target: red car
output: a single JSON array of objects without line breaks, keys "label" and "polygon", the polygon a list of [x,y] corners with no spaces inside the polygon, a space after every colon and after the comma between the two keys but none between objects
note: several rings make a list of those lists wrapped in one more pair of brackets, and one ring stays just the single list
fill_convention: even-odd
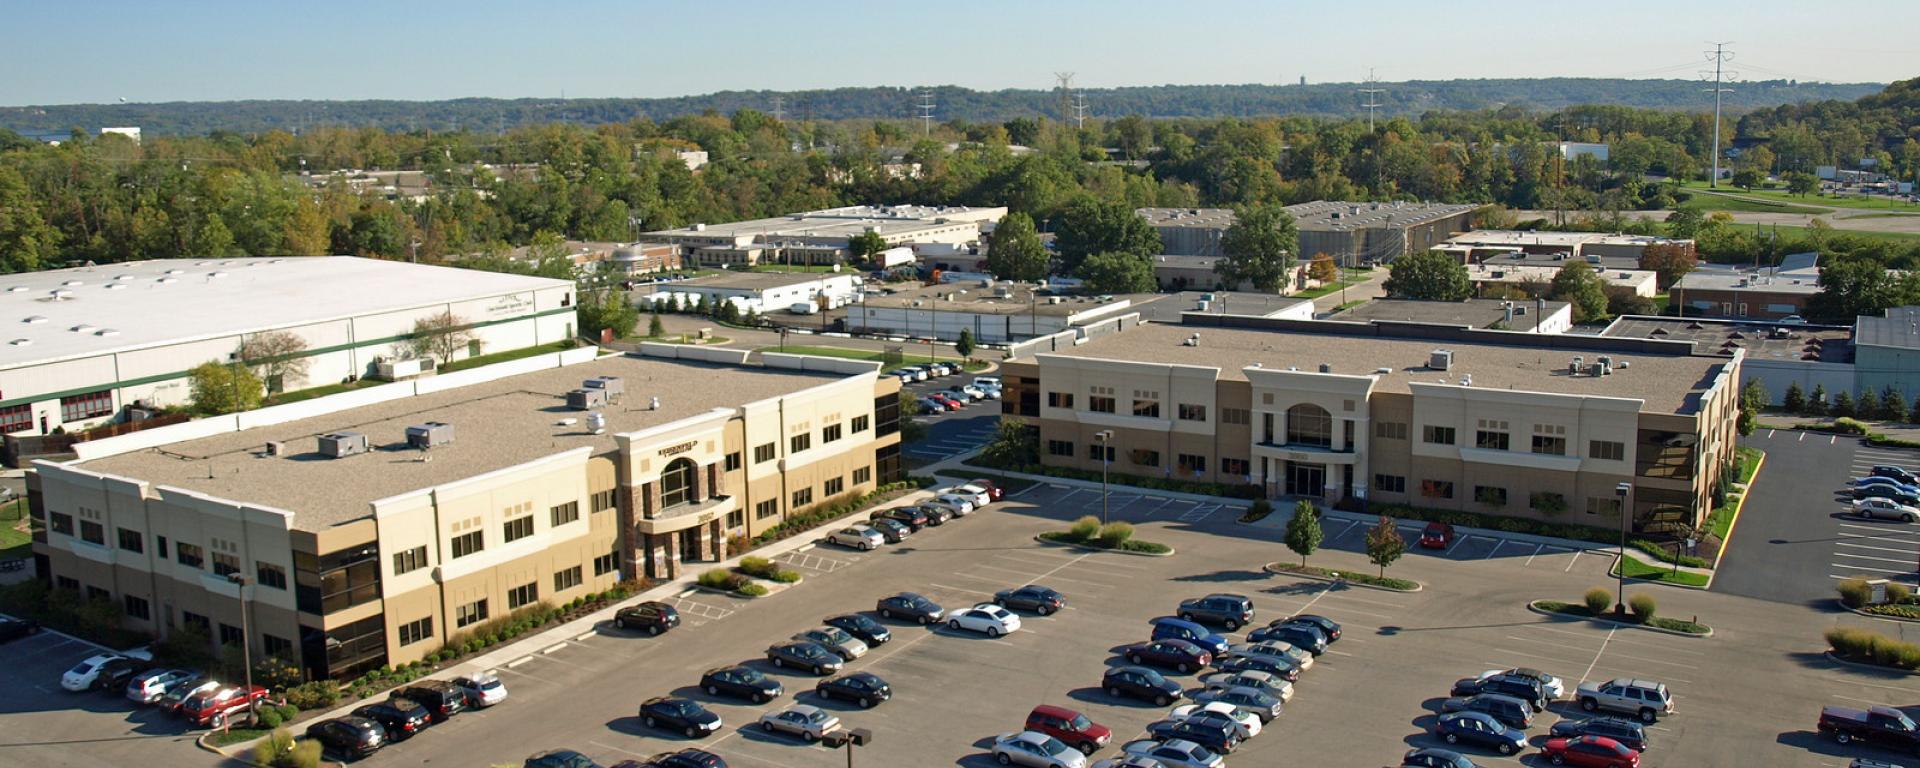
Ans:
[{"label": "red car", "polygon": [[218,728],[246,712],[251,703],[263,701],[269,696],[266,688],[257,685],[248,690],[237,687],[225,687],[209,693],[203,693],[187,699],[180,708],[180,712],[194,726]]},{"label": "red car", "polygon": [[1611,738],[1587,735],[1576,738],[1554,738],[1547,741],[1541,753],[1554,765],[1569,765],[1590,768],[1638,768],[1640,761],[1640,753],[1625,746]]},{"label": "red car", "polygon": [[950,410],[957,410],[967,406],[966,402],[954,397],[941,393],[933,393],[928,396],[946,405]]},{"label": "red car", "polygon": [[1112,737],[1112,731],[1107,727],[1093,722],[1077,711],[1050,705],[1039,705],[1034,708],[1026,720],[1025,729],[1047,734],[1089,755],[1108,743]]},{"label": "red car", "polygon": [[1434,521],[1427,524],[1420,538],[1419,543],[1421,547],[1431,549],[1444,549],[1452,543],[1455,537],[1455,531],[1451,525],[1443,522]]}]

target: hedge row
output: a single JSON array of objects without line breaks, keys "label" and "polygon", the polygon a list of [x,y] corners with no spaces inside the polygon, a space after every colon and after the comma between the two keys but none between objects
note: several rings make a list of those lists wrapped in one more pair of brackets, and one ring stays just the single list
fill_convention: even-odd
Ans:
[{"label": "hedge row", "polygon": [[1436,521],[1454,525],[1610,544],[1619,543],[1619,531],[1615,529],[1571,523],[1560,523],[1456,510],[1444,510],[1416,507],[1394,503],[1371,502],[1366,509],[1369,515],[1384,515],[1404,520]]},{"label": "hedge row", "polygon": [[1833,627],[1825,631],[1825,639],[1834,653],[1849,660],[1908,670],[1920,669],[1920,644],[1896,640],[1876,632],[1850,627]]}]

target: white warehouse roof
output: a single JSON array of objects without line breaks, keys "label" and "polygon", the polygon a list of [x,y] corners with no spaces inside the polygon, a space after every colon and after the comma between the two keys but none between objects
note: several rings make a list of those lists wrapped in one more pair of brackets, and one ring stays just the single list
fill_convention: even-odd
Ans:
[{"label": "white warehouse roof", "polygon": [[0,370],[228,335],[254,332],[519,292],[570,287],[569,281],[347,256],[149,260],[0,276]]}]

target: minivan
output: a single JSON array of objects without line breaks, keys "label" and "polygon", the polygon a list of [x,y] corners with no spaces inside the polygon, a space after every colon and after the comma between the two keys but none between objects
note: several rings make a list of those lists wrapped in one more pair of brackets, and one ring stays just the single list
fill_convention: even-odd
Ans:
[{"label": "minivan", "polygon": [[1204,626],[1169,615],[1150,620],[1153,627],[1151,640],[1172,639],[1185,640],[1199,646],[1218,657],[1228,649],[1228,642],[1223,636],[1209,632]]}]

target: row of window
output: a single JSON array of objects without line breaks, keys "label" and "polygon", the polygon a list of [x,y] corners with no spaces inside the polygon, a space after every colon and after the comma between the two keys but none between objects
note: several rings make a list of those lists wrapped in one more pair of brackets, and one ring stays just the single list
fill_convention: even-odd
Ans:
[{"label": "row of window", "polygon": [[[142,621],[153,621],[153,614],[150,600],[134,594],[122,594],[121,599],[123,611],[128,617]],[[292,644],[290,640],[269,634],[262,634],[263,646],[268,656],[286,659],[292,657]],[[217,640],[224,646],[239,643],[245,635],[240,628],[223,622],[218,624]],[[183,623],[209,635],[213,634],[214,624],[209,617],[189,611],[183,611]],[[55,586],[62,590],[78,593],[83,590],[79,581],[70,577],[60,576],[55,579]],[[112,600],[112,593],[105,589],[89,585],[84,589],[87,600]]]},{"label": "row of window", "polygon": [[[1530,443],[1530,453],[1567,456],[1567,440],[1564,435],[1565,427],[1557,425],[1536,425]],[[1505,421],[1491,420],[1480,420],[1475,433],[1474,445],[1477,449],[1511,451],[1511,438]],[[1616,441],[1592,440],[1589,444],[1588,458],[1624,461],[1624,443]],[[1452,445],[1456,443],[1457,433],[1454,427],[1434,425],[1423,425],[1422,441],[1429,444]],[[1375,422],[1375,437],[1383,439],[1407,439],[1407,424],[1391,422]]]},{"label": "row of window", "polygon": [[[1176,467],[1182,473],[1205,474],[1208,462],[1206,455],[1176,454]],[[1147,467],[1161,467],[1161,455],[1159,451],[1148,449],[1129,450],[1129,460],[1135,465]],[[1250,475],[1250,463],[1248,459],[1222,458],[1220,462],[1220,472],[1227,475]],[[1075,452],[1073,442],[1060,440],[1047,440],[1046,450],[1050,456],[1071,457]],[[1113,461],[1114,447],[1093,443],[1088,445],[1087,458],[1094,461],[1102,461],[1103,446],[1106,461]]]},{"label": "row of window", "polygon": [[[1567,501],[1564,494],[1552,492],[1533,492],[1527,499],[1528,507],[1535,511],[1551,514],[1567,510]],[[1508,489],[1496,486],[1474,486],[1473,499],[1476,503],[1497,508],[1506,507],[1510,501]],[[1418,495],[1433,499],[1454,499],[1455,485],[1452,481],[1438,480],[1421,480]],[[1407,477],[1381,473],[1374,476],[1374,489],[1379,492],[1401,494],[1407,493]],[[1617,499],[1590,496],[1587,500],[1586,511],[1590,515],[1614,514],[1620,506]]]},{"label": "row of window", "polygon": [[[812,432],[803,432],[789,437],[789,454],[795,454],[810,449],[812,444]],[[825,445],[841,440],[845,433],[842,424],[838,422],[824,426],[821,430],[821,444]],[[770,442],[754,447],[754,460],[756,464],[771,461],[777,458],[777,444]],[[850,421],[850,430],[854,435],[871,429],[871,418],[866,415],[854,416]],[[739,468],[739,454],[728,454],[726,470],[731,471]]]},{"label": "row of window", "polygon": [[[282,566],[256,561],[256,584],[283,590],[287,588],[286,570]],[[179,564],[195,568],[204,567],[206,560],[203,549],[198,545],[178,542],[172,548],[174,558]],[[119,527],[116,531],[118,549],[138,554],[146,554],[145,535],[141,532]],[[242,563],[237,555],[216,551],[213,555],[213,571],[220,576],[228,576],[242,572]],[[104,526],[100,523],[84,519],[78,521],[78,537],[90,543],[105,546]],[[52,532],[75,536],[75,520],[71,515],[59,512],[48,512],[49,526]],[[165,536],[155,536],[155,552],[162,560],[169,556],[169,542]]]}]

